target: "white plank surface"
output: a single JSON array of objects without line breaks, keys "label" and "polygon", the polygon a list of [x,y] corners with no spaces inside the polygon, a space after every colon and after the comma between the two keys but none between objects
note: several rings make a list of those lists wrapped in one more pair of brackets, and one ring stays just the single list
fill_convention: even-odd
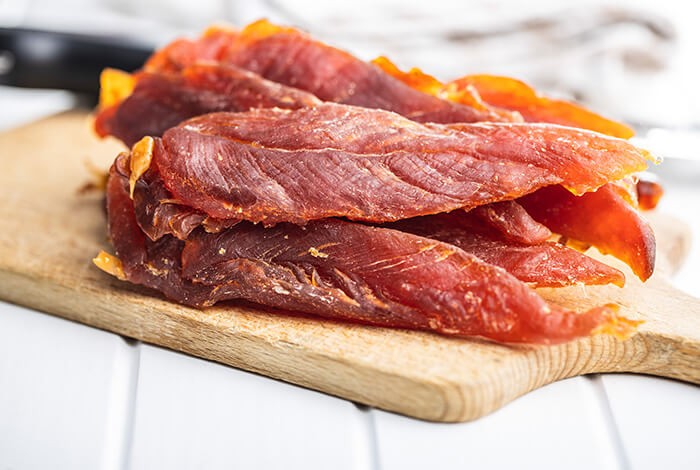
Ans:
[{"label": "white plank surface", "polygon": [[428,423],[380,411],[374,412],[375,418],[380,468],[405,470],[433,468],[445,470],[456,469],[535,469],[539,470],[582,469],[615,469],[620,467],[617,449],[595,386],[589,378],[577,377],[552,384],[523,396],[489,416],[471,423],[449,424]]},{"label": "white plank surface", "polygon": [[698,428],[700,421],[700,391],[698,386],[659,378],[623,374],[601,376],[613,415],[625,452],[625,458],[632,470],[672,469],[677,470],[700,470],[700,432]]},{"label": "white plank surface", "polygon": [[675,286],[691,295],[700,297],[700,180],[700,162],[691,163],[675,160],[667,160],[664,164],[667,168],[661,167],[655,170],[660,173],[666,192],[659,205],[659,209],[667,213],[674,215],[688,224],[694,236],[692,245],[684,264],[673,280]]},{"label": "white plank surface", "polygon": [[[624,374],[600,376],[600,380],[610,405],[612,416],[620,437],[626,460],[632,470],[647,470],[666,468],[677,470],[700,469],[700,432],[697,427],[700,422],[700,387],[665,379]],[[664,165],[654,169],[665,182],[666,193],[660,204],[660,209],[683,219],[691,228],[694,234],[700,234],[700,191],[697,185],[700,180],[700,163],[691,163],[668,158]],[[692,295],[700,296],[700,243],[696,235],[686,262],[674,279],[674,285]]]},{"label": "white plank surface", "polygon": [[82,469],[117,468],[124,451],[122,411],[127,400],[132,349],[120,336],[9,304],[0,301],[0,469]]},{"label": "white plank surface", "polygon": [[8,130],[52,114],[67,110],[74,106],[76,100],[70,92],[55,90],[31,90],[0,86],[0,100],[2,112],[0,114],[0,131]]},{"label": "white plank surface", "polygon": [[[543,388],[474,423],[446,425],[422,422],[379,411],[359,411],[351,403],[237,370],[145,345],[131,346],[115,335],[0,302],[0,469],[197,468],[411,469],[416,468],[542,469],[561,468],[700,469],[700,440],[697,429],[700,418],[700,387],[656,378],[620,375],[572,379]],[[70,107],[74,99],[65,92],[18,90],[0,87],[0,131]],[[662,204],[663,210],[682,216],[700,234],[700,193],[697,187],[700,173],[669,161],[659,169],[666,178],[668,193]],[[700,295],[700,243],[696,243],[689,262],[680,273],[676,285],[696,295]]]},{"label": "white plank surface", "polygon": [[280,468],[362,470],[372,468],[367,416],[349,402],[225,366],[147,345],[142,345],[132,449],[130,460],[132,469],[168,468],[172,470],[198,468],[214,469],[233,468],[250,469]]}]

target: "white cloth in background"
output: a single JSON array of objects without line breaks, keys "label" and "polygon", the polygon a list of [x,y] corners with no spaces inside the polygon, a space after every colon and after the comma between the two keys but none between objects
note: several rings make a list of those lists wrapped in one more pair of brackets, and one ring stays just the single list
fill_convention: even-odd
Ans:
[{"label": "white cloth in background", "polygon": [[310,0],[96,0],[15,0],[10,8],[0,9],[0,21],[11,20],[32,26],[138,36],[159,46],[179,34],[194,34],[212,22],[230,22],[239,26],[262,17],[303,28],[322,39],[349,50],[367,60],[385,54],[404,68],[416,66],[444,80],[471,73],[490,73],[508,75],[525,80],[546,93],[580,100],[602,113],[645,127],[700,128],[700,91],[696,84],[700,69],[696,48],[700,43],[700,31],[695,27],[700,17],[694,2],[667,0],[661,3],[651,0],[581,0],[566,2],[547,0],[429,0],[364,0],[319,2]]}]

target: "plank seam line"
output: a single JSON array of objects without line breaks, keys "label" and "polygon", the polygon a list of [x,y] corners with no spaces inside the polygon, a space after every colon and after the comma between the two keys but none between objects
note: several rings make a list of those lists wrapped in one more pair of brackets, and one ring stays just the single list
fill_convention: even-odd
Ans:
[{"label": "plank seam line", "polygon": [[613,447],[618,468],[622,470],[631,470],[632,468],[625,448],[623,442],[619,427],[617,424],[607,392],[601,378],[600,374],[594,374],[587,377],[592,384],[598,400],[598,405],[608,432],[608,436],[610,439]]},{"label": "plank seam line", "polygon": [[372,465],[372,470],[381,470],[379,454],[379,447],[377,427],[375,418],[376,410],[372,408],[368,408],[365,412],[367,416],[367,422],[368,440],[370,448],[371,461]]},{"label": "plank seam line", "polygon": [[380,470],[381,468],[379,457],[379,449],[377,428],[375,416],[376,410],[368,406],[359,403],[353,402],[359,413],[361,414],[364,427],[364,432],[365,442],[367,446],[367,456],[370,461],[366,462],[369,465],[368,470]]},{"label": "plank seam line", "polygon": [[115,360],[112,388],[110,394],[105,445],[102,466],[103,470],[125,470],[129,468],[129,464],[133,439],[140,363],[140,342],[121,337],[120,349]]}]

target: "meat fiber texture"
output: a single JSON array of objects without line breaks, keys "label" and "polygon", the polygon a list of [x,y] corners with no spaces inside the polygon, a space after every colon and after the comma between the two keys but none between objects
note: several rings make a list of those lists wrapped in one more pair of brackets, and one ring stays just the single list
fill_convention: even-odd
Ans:
[{"label": "meat fiber texture", "polygon": [[[447,123],[458,121],[483,120],[545,122],[593,130],[617,137],[628,137],[633,134],[630,128],[593,113],[575,104],[542,96],[522,82],[505,77],[469,75],[445,84],[417,69],[403,73],[385,57],[368,64],[345,52],[322,43],[297,30],[259,21],[239,31],[225,28],[211,28],[198,40],[178,40],[154,54],[141,71],[133,76],[108,70],[103,75],[101,107],[94,126],[100,135],[114,135],[130,145],[146,135],[160,136],[169,128],[187,118],[214,111],[243,111],[252,108],[276,107],[290,109],[317,105],[321,99],[397,111],[411,119]],[[653,269],[655,248],[652,230],[637,214],[637,200],[628,198],[629,204],[612,203],[605,208],[607,220],[625,221],[618,225],[624,236],[610,236],[603,250],[627,262],[641,279],[647,279]],[[559,201],[558,193],[550,190],[548,205],[552,209],[564,203],[582,223],[566,225],[565,237],[577,244],[604,247],[587,226],[590,222],[600,220],[594,207],[581,197]],[[578,151],[585,141],[562,146],[564,151]],[[654,207],[655,199],[644,196],[641,208]],[[561,140],[565,138],[551,130],[545,138]],[[642,184],[638,193],[647,196],[649,185]],[[603,238],[609,226],[599,223]],[[617,181],[609,184],[619,187]],[[276,81],[267,80],[257,73]]]},{"label": "meat fiber texture", "polygon": [[160,290],[169,298],[188,305],[203,307],[226,299],[243,299],[269,306],[305,312],[328,318],[356,321],[373,325],[426,330],[454,336],[480,336],[501,342],[557,343],[601,329],[626,334],[634,324],[616,316],[614,308],[603,306],[584,313],[568,311],[548,304],[531,289],[501,268],[489,264],[453,245],[401,231],[331,219],[310,222],[304,226],[283,223],[270,228],[248,222],[241,222],[219,233],[195,232],[183,241],[169,235],[152,242],[141,229],[135,217],[133,201],[129,196],[129,182],[126,158],[121,158],[111,170],[107,190],[109,230],[116,257],[98,255],[97,264],[121,278]]},{"label": "meat fiber texture", "polygon": [[113,135],[130,146],[145,136],[160,136],[168,129],[191,117],[218,111],[246,111],[252,108],[276,108],[291,109],[318,105],[320,101],[312,94],[263,79],[258,75],[234,66],[206,62],[191,65],[175,74],[140,72],[132,76],[109,69],[103,72],[102,107],[95,120],[95,129],[100,136]]},{"label": "meat fiber texture", "polygon": [[[522,121],[520,110],[500,95],[498,103],[484,102],[471,84],[449,94],[358,59],[295,30],[259,22],[239,31],[213,28],[197,41],[179,40],[156,53],[138,74],[106,72],[96,128],[101,135],[114,135],[134,146],[116,160],[108,179],[107,202],[110,236],[116,255],[102,253],[94,260],[99,267],[123,279],[157,289],[172,300],[202,308],[223,300],[242,299],[273,307],[381,326],[418,329],[462,337],[479,336],[501,342],[556,343],[595,333],[630,335],[636,323],[617,316],[615,306],[607,305],[584,312],[567,311],[544,301],[529,286],[624,283],[623,273],[556,241],[552,231],[580,244],[594,245],[624,260],[644,279],[653,271],[654,236],[636,211],[636,187],[623,178],[644,168],[651,156],[624,140],[573,127]],[[535,107],[558,107],[536,94]],[[619,213],[624,215],[619,227],[609,228]],[[538,121],[534,111],[525,120]]]}]

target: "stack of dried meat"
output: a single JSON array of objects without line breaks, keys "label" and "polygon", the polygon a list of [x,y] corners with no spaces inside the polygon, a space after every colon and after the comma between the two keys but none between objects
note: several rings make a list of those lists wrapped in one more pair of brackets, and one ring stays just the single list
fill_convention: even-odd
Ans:
[{"label": "stack of dried meat", "polygon": [[118,156],[110,171],[107,190],[109,233],[116,255],[102,253],[94,260],[100,268],[128,281],[157,289],[170,299],[201,308],[226,299],[243,299],[269,306],[376,325],[426,330],[457,336],[479,336],[503,342],[557,343],[600,331],[625,336],[634,330],[635,322],[617,316],[615,306],[605,305],[586,312],[572,312],[546,302],[530,287],[581,284],[624,284],[624,274],[570,247],[593,246],[622,260],[644,281],[653,272],[655,247],[652,231],[638,213],[636,181],[629,175],[644,169],[651,156],[626,141],[632,130],[570,103],[544,98],[516,79],[473,75],[445,84],[415,69],[405,74],[383,57],[370,64],[294,30],[260,21],[240,30],[214,28],[196,40],[177,40],[154,54],[140,71],[132,75],[108,69],[103,75],[101,105],[95,124],[98,134],[116,136],[132,148]]}]

